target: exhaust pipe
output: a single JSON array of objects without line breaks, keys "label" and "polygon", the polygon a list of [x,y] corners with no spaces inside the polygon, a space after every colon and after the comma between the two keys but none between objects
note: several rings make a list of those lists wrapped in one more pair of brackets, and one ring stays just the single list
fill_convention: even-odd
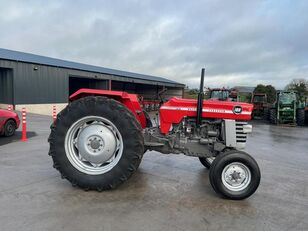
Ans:
[{"label": "exhaust pipe", "polygon": [[197,106],[197,111],[196,126],[199,127],[200,127],[202,118],[203,100],[203,96],[204,96],[203,90],[204,86],[204,82],[205,68],[202,68],[201,73],[200,87],[198,95]]}]

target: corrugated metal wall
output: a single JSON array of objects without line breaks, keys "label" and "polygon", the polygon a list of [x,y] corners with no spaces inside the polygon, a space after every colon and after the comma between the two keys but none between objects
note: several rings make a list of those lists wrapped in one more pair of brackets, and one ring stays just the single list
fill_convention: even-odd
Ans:
[{"label": "corrugated metal wall", "polygon": [[41,65],[29,64],[20,62],[12,61],[0,60],[0,67],[11,68],[13,71],[14,87],[14,104],[34,104],[57,103],[62,103],[67,102],[68,94],[68,74],[60,68]]},{"label": "corrugated metal wall", "polygon": [[[107,84],[107,80],[111,79],[115,90],[124,90],[131,92],[148,95],[157,95],[157,90],[161,89],[164,86],[168,88],[168,92],[174,90],[174,94],[180,96],[182,91],[180,87],[170,83],[164,83],[141,79],[135,79],[122,76],[116,76],[105,74],[56,67],[6,60],[0,59],[0,68],[12,68],[13,86],[9,88],[8,83],[0,82],[3,87],[6,83],[6,93],[1,93],[0,103],[7,103],[4,101],[12,101],[11,104],[37,104],[60,103],[67,103],[69,95],[69,79],[71,76],[72,81],[76,78],[85,78],[94,83],[92,85],[96,88],[106,89]],[[6,99],[4,95],[12,95],[10,99]],[[117,83],[121,83],[125,83],[125,88],[123,89],[123,85],[117,85]],[[5,78],[1,78],[3,82]]]}]

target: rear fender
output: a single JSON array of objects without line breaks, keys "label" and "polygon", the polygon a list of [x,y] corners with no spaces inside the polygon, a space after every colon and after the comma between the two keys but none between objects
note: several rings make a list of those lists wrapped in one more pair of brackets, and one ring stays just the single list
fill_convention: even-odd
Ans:
[{"label": "rear fender", "polygon": [[127,92],[117,91],[106,90],[86,89],[85,88],[77,91],[69,97],[69,101],[71,102],[83,97],[90,96],[103,96],[114,99],[120,102],[126,106],[135,116],[136,118],[139,122],[142,128],[146,128],[146,119],[138,99],[138,96],[135,94],[128,94]]}]

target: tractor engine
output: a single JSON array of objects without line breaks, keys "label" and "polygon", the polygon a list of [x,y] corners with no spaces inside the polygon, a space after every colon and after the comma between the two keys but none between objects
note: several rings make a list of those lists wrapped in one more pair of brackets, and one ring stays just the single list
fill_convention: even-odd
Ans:
[{"label": "tractor engine", "polygon": [[204,145],[206,145],[206,149],[210,152],[214,152],[215,150],[220,151],[225,147],[224,142],[225,138],[222,123],[224,122],[220,119],[216,120],[211,120],[203,119],[201,122],[201,126],[197,127],[195,118],[184,118],[183,122],[174,128],[171,135],[175,135],[177,144],[175,147],[180,149],[188,155],[197,156],[205,156],[202,154],[206,154],[204,150]]},{"label": "tractor engine", "polygon": [[215,156],[225,149],[244,149],[246,144],[247,134],[252,131],[252,126],[245,121],[239,121],[227,119],[202,119],[200,126],[197,127],[196,118],[190,117],[186,117],[178,124],[174,124],[168,135],[164,136],[160,134],[158,128],[149,128],[145,129],[145,146],[151,150],[156,150],[166,154],[173,153],[182,153],[189,156],[206,157],[211,157]]}]

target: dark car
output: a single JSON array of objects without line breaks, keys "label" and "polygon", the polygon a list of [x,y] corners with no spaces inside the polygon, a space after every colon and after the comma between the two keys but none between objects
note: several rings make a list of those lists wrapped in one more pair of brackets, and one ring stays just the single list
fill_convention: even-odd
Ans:
[{"label": "dark car", "polygon": [[9,136],[10,136],[14,135],[16,128],[17,130],[20,124],[20,121],[17,113],[11,111],[0,109],[0,135]]}]

